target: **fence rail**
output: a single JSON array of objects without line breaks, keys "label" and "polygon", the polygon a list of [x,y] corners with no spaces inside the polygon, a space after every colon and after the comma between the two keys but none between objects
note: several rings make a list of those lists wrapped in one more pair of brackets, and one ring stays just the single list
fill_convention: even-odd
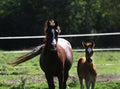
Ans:
[{"label": "fence rail", "polygon": [[[59,35],[59,37],[78,37],[91,36],[101,36],[114,35],[120,35],[120,32],[115,32],[113,33],[103,33],[89,34],[79,34],[65,35]],[[8,39],[35,39],[44,38],[46,36],[17,36],[15,37],[0,37],[1,41],[3,38],[3,40]]]},{"label": "fence rail", "polygon": [[[101,48],[99,49],[94,49],[94,51],[120,51],[120,48]],[[4,51],[2,52],[7,54],[8,53],[27,53],[33,50],[20,50],[18,51]],[[84,51],[84,49],[73,49],[73,52],[80,52]]]},{"label": "fence rail", "polygon": [[[115,32],[113,33],[103,33],[89,34],[79,34],[65,35],[59,35],[59,37],[78,37],[91,36],[102,36],[115,35],[120,35],[120,32]],[[15,37],[0,37],[0,40],[13,39],[37,39],[46,37],[44,36],[17,36]],[[101,48],[99,49],[94,49],[94,51],[120,51],[120,48]],[[22,51],[6,51],[3,53],[17,53],[30,52],[30,50],[28,51],[29,50],[25,51],[26,50]],[[84,51],[84,49],[75,49],[72,51]]]}]

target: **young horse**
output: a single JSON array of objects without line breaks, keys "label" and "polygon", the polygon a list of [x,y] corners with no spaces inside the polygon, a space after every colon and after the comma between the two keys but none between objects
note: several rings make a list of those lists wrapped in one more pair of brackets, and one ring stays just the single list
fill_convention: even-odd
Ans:
[{"label": "young horse", "polygon": [[96,80],[97,73],[96,70],[95,65],[93,63],[91,58],[93,54],[93,49],[95,45],[94,42],[85,42],[87,43],[83,42],[82,43],[85,48],[85,57],[83,57],[79,59],[77,67],[77,71],[80,83],[81,87],[81,89],[84,89],[83,83],[83,79],[85,79],[86,88],[89,89],[90,89],[90,87],[91,85],[91,89],[94,89],[95,84]]},{"label": "young horse", "polygon": [[68,78],[69,70],[71,68],[73,59],[72,49],[70,44],[67,40],[60,38],[58,40],[58,33],[57,28],[58,26],[54,20],[49,20],[47,21],[46,22],[45,27],[46,37],[45,41],[45,45],[41,53],[40,62],[41,69],[44,71],[46,78],[48,83],[49,89],[55,89],[54,82],[54,76],[57,76],[58,77],[59,85],[59,89],[66,89],[66,82]]}]

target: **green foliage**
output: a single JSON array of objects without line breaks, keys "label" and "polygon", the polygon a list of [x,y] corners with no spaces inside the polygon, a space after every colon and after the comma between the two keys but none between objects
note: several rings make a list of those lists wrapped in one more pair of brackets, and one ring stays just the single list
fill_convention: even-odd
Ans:
[{"label": "green foliage", "polygon": [[[52,18],[58,21],[62,30],[61,34],[75,34],[90,33],[109,32],[118,32],[120,27],[120,17],[119,19],[120,13],[119,11],[120,7],[120,0],[94,0],[47,0],[0,0],[0,36],[14,36],[33,35],[44,35],[43,30],[44,23],[46,19],[51,18]],[[25,45],[32,46],[36,44],[37,45],[38,40],[31,41],[26,41],[22,40],[22,42],[20,42],[18,42],[19,45],[25,47]],[[88,38],[83,38],[83,40],[96,40],[96,42],[101,43],[103,47],[104,46],[103,43],[104,43],[102,39],[98,37],[99,38],[94,37],[90,37]],[[7,41],[2,41],[0,45],[2,49],[7,47],[3,47],[7,45],[7,46],[10,50],[11,46],[9,48],[8,45],[9,41],[5,42]],[[116,41],[119,39],[113,38],[107,38],[105,41],[109,40],[111,43],[115,43],[112,41]],[[79,43],[75,44],[75,42],[77,39],[75,40],[70,39],[74,46],[75,46],[81,43],[77,42]],[[18,47],[13,43],[16,43],[16,41],[12,42],[10,41],[11,42],[13,46]],[[22,44],[23,41],[26,44]],[[40,40],[38,41],[42,42],[42,40]],[[106,46],[110,44],[106,44]],[[113,39],[115,40],[110,40]]]}]

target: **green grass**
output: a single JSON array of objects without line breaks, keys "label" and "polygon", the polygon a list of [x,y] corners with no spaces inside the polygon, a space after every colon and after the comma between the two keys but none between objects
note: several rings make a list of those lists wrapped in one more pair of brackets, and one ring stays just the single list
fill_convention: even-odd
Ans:
[{"label": "green grass", "polygon": [[[0,89],[23,89],[24,85],[26,88],[27,89],[47,89],[47,85],[43,71],[40,69],[39,62],[39,56],[36,57],[31,60],[30,60],[15,67],[13,67],[10,65],[8,65],[8,63],[13,62],[16,58],[21,56],[22,55],[26,53],[3,53],[6,51],[0,51]],[[112,76],[120,75],[120,52],[118,51],[108,51],[104,52],[94,52],[93,58],[92,58],[94,63],[96,64],[98,75],[103,75],[107,76],[114,75]],[[72,77],[67,83],[67,89],[79,89],[79,83],[76,70],[77,66],[77,63],[80,57],[84,56],[84,52],[74,52],[74,59],[72,67],[70,71],[70,76]],[[109,81],[107,82],[97,82],[96,84],[96,88],[94,89],[120,89],[120,81]],[[56,85],[56,89],[58,89],[58,82],[56,82],[55,85]],[[24,81],[22,80],[27,79]],[[35,82],[36,80],[36,84]]]},{"label": "green grass", "polygon": [[[96,66],[98,74],[99,75],[120,75],[120,52],[118,51],[111,51],[113,52],[109,51],[105,51],[107,52],[94,52],[93,57],[92,56],[93,61]],[[76,68],[78,60],[80,57],[84,56],[84,53],[82,52],[74,52],[74,61],[71,71],[70,70],[71,74],[77,75],[76,74]]]},{"label": "green grass", "polygon": [[112,52],[108,52],[110,51],[106,52],[95,52],[93,58],[98,70],[98,75],[120,75],[120,59],[119,61],[120,57],[120,52],[118,51],[114,52],[116,51]]}]

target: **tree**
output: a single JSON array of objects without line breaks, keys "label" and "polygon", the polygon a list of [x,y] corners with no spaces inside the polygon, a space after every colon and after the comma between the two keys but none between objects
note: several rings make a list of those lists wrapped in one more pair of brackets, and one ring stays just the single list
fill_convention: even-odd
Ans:
[{"label": "tree", "polygon": [[[120,7],[120,0],[114,0],[116,1],[110,0],[0,0],[0,36],[19,36],[38,35],[44,35],[43,27],[44,25],[45,20],[51,18],[57,20],[60,25],[62,31],[61,34],[77,34],[92,33],[111,32],[115,32],[119,31],[120,27],[120,17],[119,19],[120,13],[119,11]],[[102,41],[100,37],[83,37],[79,38],[68,38],[73,45],[75,47],[76,47],[80,44],[82,40],[95,40],[97,43],[104,44],[103,40]],[[42,43],[42,40],[35,39],[35,40],[32,39],[28,41],[24,40],[19,41],[17,46],[21,46],[26,47],[26,43],[28,46],[34,45],[32,46]],[[5,48],[9,41],[2,41],[0,45],[4,46]],[[109,37],[111,38],[107,38],[105,42],[108,43],[107,40],[113,41],[113,38]],[[13,40],[12,47],[16,47]],[[119,40],[117,36],[117,40],[115,37],[114,39],[115,43],[118,39]],[[9,49],[10,47],[7,46]],[[104,36],[103,38],[105,40]],[[106,46],[108,45],[107,43]],[[77,40],[77,44],[76,43]]]}]

